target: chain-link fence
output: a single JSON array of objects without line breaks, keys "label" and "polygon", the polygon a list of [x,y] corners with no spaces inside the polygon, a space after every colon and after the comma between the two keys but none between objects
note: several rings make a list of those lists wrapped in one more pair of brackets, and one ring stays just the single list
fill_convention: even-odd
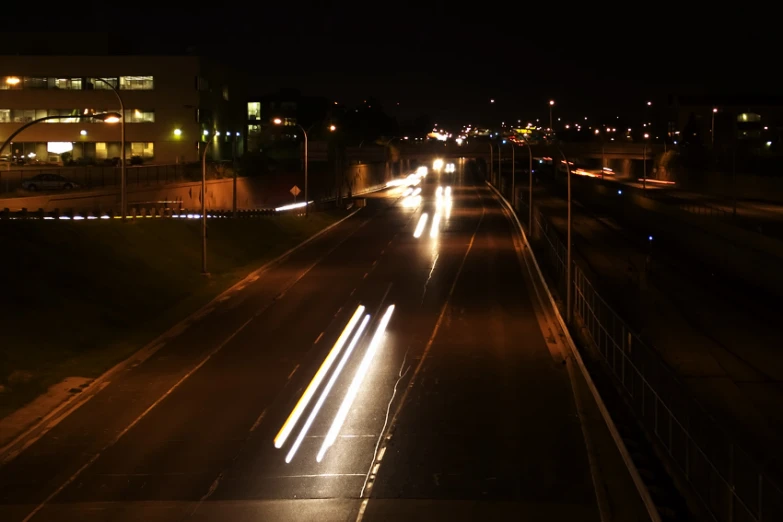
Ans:
[{"label": "chain-link fence", "polygon": [[[601,297],[578,264],[573,265],[573,325],[580,337],[594,347],[640,421],[683,474],[714,518],[720,522],[758,522],[783,521],[783,492],[764,472],[763,468],[750,455],[737,445],[709,414],[694,400],[684,385],[664,362],[656,351],[643,343],[627,324]],[[541,213],[536,212],[534,237],[540,238],[538,255],[558,294],[565,295],[565,269],[566,247],[553,226]]]}]

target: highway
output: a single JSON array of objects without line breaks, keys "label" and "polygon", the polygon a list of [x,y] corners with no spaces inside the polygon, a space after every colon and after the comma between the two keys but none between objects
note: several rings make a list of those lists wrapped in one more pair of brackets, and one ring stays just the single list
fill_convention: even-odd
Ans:
[{"label": "highway", "polygon": [[[560,344],[535,298],[512,223],[490,191],[458,161],[455,174],[431,173],[415,186],[421,193],[404,199],[399,187],[367,198],[367,207],[232,293],[172,335],[155,354],[116,377],[80,407],[0,467],[0,521],[323,520],[474,520],[478,519],[599,520],[599,499],[608,493],[631,503],[630,481],[617,472],[604,435],[579,414]],[[598,463],[587,452],[591,429]],[[598,466],[609,476],[599,485],[595,480]]]}]

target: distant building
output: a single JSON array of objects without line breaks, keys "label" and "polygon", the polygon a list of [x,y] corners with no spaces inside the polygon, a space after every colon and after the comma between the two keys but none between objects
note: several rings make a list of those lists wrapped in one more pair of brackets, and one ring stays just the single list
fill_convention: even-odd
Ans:
[{"label": "distant building", "polygon": [[674,96],[669,100],[672,111],[671,123],[669,127],[669,135],[675,140],[684,142],[695,141],[708,146],[724,147],[739,143],[751,148],[767,147],[777,140],[783,127],[783,97],[745,97],[739,96],[727,97]]},{"label": "distant building", "polygon": [[[257,97],[251,97],[247,103],[247,151],[257,151],[261,149],[264,143],[279,142],[293,142],[301,140],[301,132],[296,124],[301,124],[305,129],[309,128],[314,124],[329,119],[332,108],[326,98],[303,96],[297,89],[283,89],[278,92]],[[279,119],[280,125],[274,122]]]},{"label": "distant building", "polygon": [[79,119],[75,116],[89,112],[119,112],[119,101],[108,83],[117,89],[125,107],[127,159],[136,156],[144,161],[164,164],[197,161],[199,148],[210,134],[214,140],[209,152],[212,159],[230,159],[243,153],[245,112],[244,82],[232,71],[215,62],[194,56],[42,55],[0,55],[0,142],[4,140],[23,124],[46,116],[62,116],[27,128],[15,139],[10,150],[1,151],[4,156],[10,153],[28,158],[49,158],[69,151],[74,159],[88,162],[110,160],[121,157],[120,125]]}]

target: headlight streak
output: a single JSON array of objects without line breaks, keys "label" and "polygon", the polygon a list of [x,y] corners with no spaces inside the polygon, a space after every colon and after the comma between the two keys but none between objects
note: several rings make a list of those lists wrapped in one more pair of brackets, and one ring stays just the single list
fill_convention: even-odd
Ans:
[{"label": "headlight streak", "polygon": [[360,305],[355,312],[331,350],[295,406],[291,413],[281,428],[274,440],[274,444],[276,448],[281,448],[290,434],[320,384],[344,345],[360,318],[365,309],[364,305]]},{"label": "headlight streak", "polygon": [[344,422],[350,408],[358,392],[358,390],[381,343],[388,324],[394,311],[395,305],[390,305],[381,320],[378,326],[367,350],[364,356],[339,409],[316,457],[317,462],[321,462],[326,452],[333,444]]},{"label": "headlight streak", "polygon": [[436,213],[433,217],[433,218],[430,231],[430,237],[433,238],[437,237],[439,231],[440,213]]},{"label": "headlight streak", "polygon": [[326,399],[354,349],[358,342],[370,318],[368,313],[364,318],[334,371],[318,399],[300,432],[294,442],[285,459],[286,463],[290,463],[300,446],[308,431]]},{"label": "headlight streak", "polygon": [[414,232],[414,237],[419,238],[423,232],[427,222],[428,215],[425,211],[421,216]]}]

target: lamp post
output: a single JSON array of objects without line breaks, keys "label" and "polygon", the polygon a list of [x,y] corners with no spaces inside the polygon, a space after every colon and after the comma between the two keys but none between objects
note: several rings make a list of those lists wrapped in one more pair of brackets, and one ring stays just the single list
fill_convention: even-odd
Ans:
[{"label": "lamp post", "polygon": [[717,107],[712,109],[711,128],[711,145],[714,149],[715,121],[715,115],[718,111]]},{"label": "lamp post", "polygon": [[58,119],[93,119],[103,121],[109,123],[114,123],[120,120],[120,115],[115,112],[105,113],[64,116],[48,116],[37,119],[23,125],[14,131],[0,146],[0,154],[11,143],[13,139],[24,130],[38,123],[49,120]]},{"label": "lamp post", "polygon": [[127,193],[126,162],[125,123],[126,122],[124,103],[118,89],[108,81],[102,78],[93,78],[99,81],[110,87],[116,96],[120,105],[121,122],[121,208],[122,220],[125,221],[127,216]]},{"label": "lamp post", "polygon": [[[308,173],[308,137],[307,132],[301,124],[297,123],[295,125],[303,132],[304,140],[304,167],[305,185],[304,189],[305,199],[305,216],[309,216]],[[281,125],[283,122],[281,118],[275,118],[272,122],[276,125]]]},{"label": "lamp post", "polygon": [[516,213],[516,205],[515,182],[515,146],[514,142],[511,142],[512,156],[512,189],[511,193],[512,201],[512,207]]},{"label": "lamp post", "polygon": [[650,135],[646,132],[643,136],[645,141],[644,140],[643,153],[643,191],[646,191],[646,161],[647,143],[647,139],[648,139]]},{"label": "lamp post", "polygon": [[210,145],[216,136],[214,132],[213,134],[208,136],[202,155],[202,184],[201,193],[202,228],[201,232],[202,246],[202,275],[207,276],[210,274],[207,270],[207,222],[206,199],[206,156]]},{"label": "lamp post", "polygon": [[524,142],[528,149],[529,153],[529,231],[532,238],[533,232],[533,166],[533,159],[532,150],[526,139]]},{"label": "lamp post", "polygon": [[[308,130],[312,129],[314,125],[312,125],[307,131],[301,124],[297,123],[294,125],[302,131],[304,138],[304,167],[305,185],[304,189],[305,199],[305,216],[309,216],[309,204],[308,181]],[[275,125],[282,125],[284,121],[280,118],[275,118],[272,120]],[[336,125],[330,125],[329,129],[331,133],[337,130]]]},{"label": "lamp post", "polygon": [[553,123],[553,106],[555,105],[555,101],[550,99],[549,104],[549,115],[550,125],[549,130],[550,128],[550,133],[554,134]]},{"label": "lamp post", "polygon": [[[396,139],[400,138],[396,136],[391,138],[384,144],[384,149],[386,152],[386,148],[389,147],[390,143]],[[389,172],[387,172],[387,179],[392,169],[391,164],[391,160],[387,158],[387,164],[389,167]],[[401,175],[402,177],[403,173],[402,159],[400,155],[400,177]],[[330,126],[333,127],[335,126]]]},{"label": "lamp post", "polygon": [[493,168],[494,162],[494,158],[493,149],[491,141],[488,143],[490,150],[489,174],[489,178],[492,183],[494,179],[493,174],[494,166]]},{"label": "lamp post", "polygon": [[572,247],[572,214],[571,209],[572,205],[571,190],[571,175],[568,161],[561,149],[558,149],[566,166],[567,178],[567,230],[566,275],[566,323],[571,324],[572,289],[571,271]]}]

